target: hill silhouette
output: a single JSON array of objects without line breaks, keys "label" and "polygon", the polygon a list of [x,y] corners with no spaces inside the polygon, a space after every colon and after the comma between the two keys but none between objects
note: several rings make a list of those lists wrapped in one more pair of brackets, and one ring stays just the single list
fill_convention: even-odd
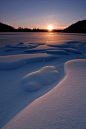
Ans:
[{"label": "hill silhouette", "polygon": [[[57,30],[55,29],[51,31],[53,32],[62,32],[75,33],[86,33],[86,20],[81,20],[83,21],[79,21],[71,25],[63,30]],[[4,24],[0,22],[0,32],[48,32],[48,30],[46,29],[33,28],[33,29],[28,28],[24,28],[20,27],[17,29],[16,29],[13,27],[9,25],[5,24]]]},{"label": "hill silhouette", "polygon": [[71,25],[62,31],[64,32],[77,33],[86,33],[86,20],[81,20],[83,21],[79,21]]},{"label": "hill silhouette", "polygon": [[0,32],[47,32],[49,30],[45,29],[34,28],[32,29],[28,28],[24,28],[20,27],[17,29],[15,29],[15,28],[11,26],[0,22]]},{"label": "hill silhouette", "polygon": [[4,24],[0,22],[0,32],[11,32],[15,31],[14,27],[10,26],[11,25]]}]

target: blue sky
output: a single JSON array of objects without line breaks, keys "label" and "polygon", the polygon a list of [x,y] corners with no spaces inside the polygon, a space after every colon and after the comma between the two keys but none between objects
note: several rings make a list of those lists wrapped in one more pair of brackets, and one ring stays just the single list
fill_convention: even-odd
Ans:
[{"label": "blue sky", "polygon": [[0,22],[6,23],[15,27],[20,27],[39,28],[47,28],[47,26],[51,24],[55,29],[59,29],[64,28],[75,22],[76,22],[80,20],[86,19],[86,0],[0,0]]}]

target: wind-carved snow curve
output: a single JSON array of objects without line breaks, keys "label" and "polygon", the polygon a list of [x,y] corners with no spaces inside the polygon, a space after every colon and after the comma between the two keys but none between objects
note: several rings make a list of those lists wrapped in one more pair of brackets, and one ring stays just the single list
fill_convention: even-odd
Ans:
[{"label": "wind-carved snow curve", "polygon": [[57,72],[56,67],[52,66],[46,66],[41,69],[35,72],[33,72],[25,76],[22,80],[22,84],[25,90],[30,91],[34,91],[39,89],[45,86],[49,85],[53,83],[58,79],[59,75],[58,70]]}]

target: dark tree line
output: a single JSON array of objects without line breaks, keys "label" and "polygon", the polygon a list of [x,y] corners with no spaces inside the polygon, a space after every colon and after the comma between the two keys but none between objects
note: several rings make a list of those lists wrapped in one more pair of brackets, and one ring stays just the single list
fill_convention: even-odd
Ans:
[{"label": "dark tree line", "polygon": [[[16,29],[13,27],[9,25],[5,24],[4,24],[0,22],[0,32],[48,32],[48,30],[46,29],[32,28],[34,29],[28,28],[24,28],[20,27],[17,29]],[[52,30],[55,31],[57,30]]]},{"label": "dark tree line", "polygon": [[[71,25],[63,30],[61,30],[53,29],[52,32],[62,32],[75,33],[86,33],[86,20],[81,20],[83,21],[79,21]],[[17,29],[16,29],[13,27],[9,25],[5,24],[4,24],[0,22],[0,32],[46,32],[50,31],[46,29],[32,28],[34,29],[28,28],[24,28],[20,27]]]}]

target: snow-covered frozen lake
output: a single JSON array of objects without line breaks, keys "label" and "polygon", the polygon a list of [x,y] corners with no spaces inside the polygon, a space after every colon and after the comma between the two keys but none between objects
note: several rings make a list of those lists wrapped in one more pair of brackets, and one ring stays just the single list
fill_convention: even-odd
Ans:
[{"label": "snow-covered frozen lake", "polygon": [[41,32],[36,33],[32,32],[33,33],[27,32],[22,33],[6,32],[0,33],[0,128],[5,129],[86,129],[86,99],[85,101],[86,95],[86,34],[64,33],[51,33]]},{"label": "snow-covered frozen lake", "polygon": [[55,33],[49,32],[51,33],[45,32],[37,32],[39,33],[35,32],[37,33],[33,32],[0,32],[0,46],[8,45],[8,44],[12,45],[13,43],[13,45],[17,44],[21,42],[28,43],[40,43],[55,44],[61,44],[65,42],[73,40],[76,41],[86,41],[86,34],[82,34],[70,33]]}]

